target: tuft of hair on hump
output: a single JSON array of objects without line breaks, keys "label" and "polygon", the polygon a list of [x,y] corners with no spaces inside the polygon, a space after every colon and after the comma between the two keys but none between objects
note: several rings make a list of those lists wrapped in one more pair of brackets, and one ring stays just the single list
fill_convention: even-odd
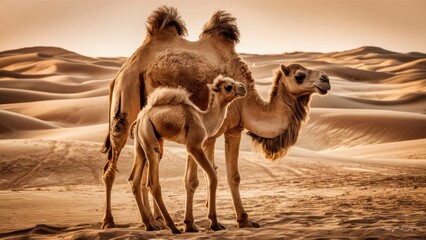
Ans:
[{"label": "tuft of hair on hump", "polygon": [[212,34],[217,34],[223,36],[227,40],[235,44],[239,42],[240,33],[236,23],[236,18],[229,13],[222,10],[218,10],[220,11],[215,12],[211,18],[209,22],[206,23],[203,27],[203,31],[200,36],[201,37],[205,35]]},{"label": "tuft of hair on hump", "polygon": [[147,103],[145,107],[143,108],[143,112],[145,112],[152,108],[156,106],[169,105],[179,105],[181,104],[195,106],[190,100],[189,98],[191,94],[185,89],[181,87],[176,88],[162,87],[157,87],[152,93],[148,95],[147,99]]},{"label": "tuft of hair on hump", "polygon": [[179,36],[187,36],[187,30],[184,22],[183,21],[176,8],[163,5],[161,6],[150,15],[147,20],[146,27],[149,35],[154,36],[160,33],[165,27],[170,26],[174,26]]}]

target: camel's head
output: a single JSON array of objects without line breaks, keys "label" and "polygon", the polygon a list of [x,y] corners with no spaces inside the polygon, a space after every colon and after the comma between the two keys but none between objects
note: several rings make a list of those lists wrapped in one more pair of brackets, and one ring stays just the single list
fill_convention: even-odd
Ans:
[{"label": "camel's head", "polygon": [[316,92],[324,96],[331,88],[329,79],[326,73],[321,71],[313,70],[308,69],[298,64],[291,64],[287,66],[283,65],[280,66],[280,71],[283,73],[284,79],[283,81],[286,87],[293,95],[300,96],[305,95],[309,95]]},{"label": "camel's head", "polygon": [[219,99],[223,99],[226,102],[231,102],[237,98],[242,97],[246,95],[247,90],[244,84],[239,82],[237,82],[231,78],[227,77],[223,77],[222,75],[218,75],[220,76],[216,77],[212,84],[208,84],[208,86],[216,95]]}]

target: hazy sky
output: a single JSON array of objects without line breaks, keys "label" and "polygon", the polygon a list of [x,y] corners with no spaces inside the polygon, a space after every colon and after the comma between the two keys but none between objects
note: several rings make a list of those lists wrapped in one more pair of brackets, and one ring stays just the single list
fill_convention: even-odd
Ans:
[{"label": "hazy sky", "polygon": [[278,53],[296,51],[319,51],[324,52],[345,50],[367,45],[379,46],[391,50],[402,52],[417,51],[426,53],[426,0],[283,0],[279,1],[263,0],[254,1],[247,0],[233,1],[229,0],[207,1],[169,1],[81,0],[0,0],[0,51],[17,48],[35,46],[59,46],[83,54],[93,56],[129,56],[142,42],[146,34],[145,21],[151,11],[164,4],[177,7],[188,27],[190,40],[196,40],[204,23],[208,20],[213,12],[220,9],[230,12],[237,18],[241,34],[241,41],[237,48],[237,52],[254,53]]}]

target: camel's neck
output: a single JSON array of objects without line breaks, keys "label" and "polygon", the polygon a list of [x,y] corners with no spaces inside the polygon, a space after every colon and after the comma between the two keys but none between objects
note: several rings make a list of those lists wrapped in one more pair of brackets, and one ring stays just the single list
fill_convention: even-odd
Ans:
[{"label": "camel's neck", "polygon": [[292,108],[291,103],[294,102],[294,97],[286,93],[284,86],[280,86],[278,72],[276,75],[270,91],[269,98],[266,100],[261,97],[255,88],[250,88],[243,102],[241,118],[245,128],[251,132],[263,137],[270,138],[276,137],[288,127],[290,119],[289,113],[291,112]]},{"label": "camel's neck", "polygon": [[209,104],[207,108],[203,113],[202,111],[202,118],[203,122],[208,134],[208,136],[211,136],[215,134],[219,129],[223,122],[227,112],[227,107],[229,104],[221,100],[214,95],[216,94],[211,94],[210,96],[210,100]]},{"label": "camel's neck", "polygon": [[[306,118],[308,111],[308,106],[310,99],[310,95],[296,97],[287,90],[280,80],[282,74],[277,71],[268,100],[262,99],[255,89],[250,90],[243,103],[242,110],[242,122],[245,128],[249,130],[249,134],[254,142],[267,150],[263,149],[267,157],[274,159],[284,155],[288,147],[292,146],[296,141],[301,127]],[[268,152],[272,153],[268,156]]]},{"label": "camel's neck", "polygon": [[[281,76],[281,72],[276,72],[273,86],[270,92],[269,99],[265,100],[259,95],[255,87],[255,81],[250,70],[245,62],[238,57],[235,57],[228,62],[228,69],[232,69],[231,75],[236,81],[244,83],[247,89],[247,96],[241,100],[237,100],[238,104],[232,104],[231,107],[234,108],[238,107],[237,111],[231,111],[240,113],[242,116],[234,116],[242,119],[244,126],[251,131],[251,132],[263,137],[271,138],[275,137],[284,131],[288,127],[290,120],[288,114],[291,110],[290,101],[285,102],[282,100],[291,100],[286,98],[292,98],[291,94],[286,94],[283,90],[284,86],[280,86],[279,79]],[[285,94],[287,95],[284,97],[279,96]]]}]

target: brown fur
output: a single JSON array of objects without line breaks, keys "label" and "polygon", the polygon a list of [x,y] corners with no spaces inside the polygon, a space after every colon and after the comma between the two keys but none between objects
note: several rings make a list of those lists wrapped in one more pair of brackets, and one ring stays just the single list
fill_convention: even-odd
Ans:
[{"label": "brown fur", "polygon": [[234,18],[231,14],[221,10],[215,12],[211,18],[210,21],[205,24],[203,28],[203,31],[200,36],[201,38],[203,35],[214,34],[218,34],[224,36],[224,38],[234,43],[234,44],[239,42],[240,33],[238,28],[236,24],[236,18]]},{"label": "brown fur", "polygon": [[179,36],[187,36],[187,30],[185,24],[179,14],[176,8],[165,6],[161,6],[151,14],[148,18],[146,26],[147,28],[148,35],[153,36],[157,34],[162,31],[165,27],[170,26],[174,26]]},{"label": "brown fur", "polygon": [[[257,135],[249,131],[247,133],[251,138],[254,150],[261,152],[267,159],[275,160],[279,159],[283,157],[287,154],[288,149],[295,144],[298,138],[299,132],[302,125],[305,121],[308,113],[309,112],[308,108],[311,97],[310,95],[303,95],[298,97],[295,102],[290,101],[286,101],[287,106],[290,108],[292,113],[288,128],[279,135],[273,138],[264,138]],[[276,80],[269,96],[276,95],[278,81]],[[280,78],[281,74],[276,74],[275,80]]]},{"label": "brown fur", "polygon": [[311,94],[307,94],[298,96],[294,96],[287,88],[280,87],[285,84],[281,81],[286,81],[286,75],[293,76],[297,70],[309,70],[298,64],[291,64],[283,69],[285,72],[281,69],[275,71],[273,81],[269,95],[268,101],[266,102],[259,98],[257,102],[265,104],[264,108],[267,108],[274,98],[278,97],[283,100],[283,106],[288,110],[284,113],[289,115],[281,117],[289,119],[287,128],[275,137],[271,138],[267,138],[259,136],[252,132],[248,131],[247,134],[251,137],[253,149],[262,153],[263,156],[268,159],[275,160],[282,158],[287,154],[288,149],[296,143],[298,138],[299,132],[309,113],[309,105],[311,98]]},{"label": "brown fur", "polygon": [[[155,107],[167,105],[185,105],[191,107],[195,111],[202,111],[189,99],[191,94],[186,90],[180,87],[176,88],[160,87],[154,90],[147,98],[147,103],[140,113],[139,112],[138,118],[147,112],[151,109]],[[134,140],[134,130],[137,120],[131,124],[130,128],[129,137]],[[213,93],[214,92],[210,91],[210,99],[208,107],[206,111],[207,111],[211,108],[212,102],[214,99]]]}]

